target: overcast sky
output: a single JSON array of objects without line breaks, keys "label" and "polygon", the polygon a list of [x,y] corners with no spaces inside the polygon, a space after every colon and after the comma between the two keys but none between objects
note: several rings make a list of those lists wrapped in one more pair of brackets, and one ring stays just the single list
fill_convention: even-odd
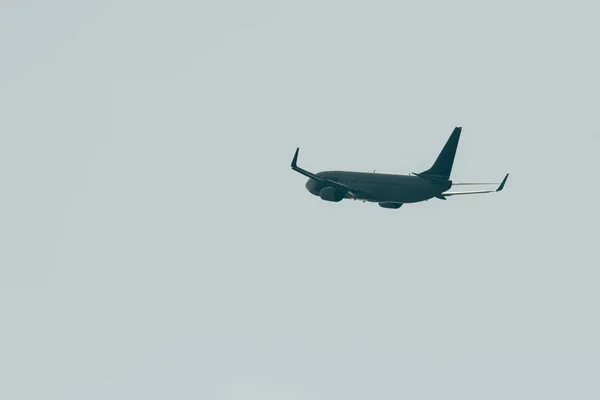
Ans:
[{"label": "overcast sky", "polygon": [[[598,175],[600,80],[598,5],[591,1],[423,2],[323,0],[281,1],[2,0],[0,7],[0,242],[0,398],[5,399],[441,399],[596,399],[600,397],[600,274],[598,258]],[[512,173],[504,193],[429,201],[392,210],[360,202],[325,203],[304,190],[305,178],[288,168],[296,146],[301,146],[299,165],[311,171],[342,169],[404,173],[424,171],[432,164],[454,126],[464,126],[452,177],[460,181],[497,180]]]}]

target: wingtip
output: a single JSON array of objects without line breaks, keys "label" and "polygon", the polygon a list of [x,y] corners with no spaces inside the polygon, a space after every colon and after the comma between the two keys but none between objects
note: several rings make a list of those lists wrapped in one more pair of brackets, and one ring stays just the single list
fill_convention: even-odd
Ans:
[{"label": "wingtip", "polygon": [[292,168],[296,168],[297,162],[299,151],[299,147],[298,147],[295,152],[291,165]]},{"label": "wingtip", "polygon": [[503,190],[507,181],[509,174],[505,174],[507,175],[505,177],[496,191],[499,192]]}]

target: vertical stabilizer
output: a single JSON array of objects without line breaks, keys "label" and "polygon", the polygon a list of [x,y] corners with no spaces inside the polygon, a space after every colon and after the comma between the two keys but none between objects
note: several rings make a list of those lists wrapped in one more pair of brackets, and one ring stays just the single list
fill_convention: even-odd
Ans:
[{"label": "vertical stabilizer", "polygon": [[448,180],[450,176],[462,128],[460,127],[456,127],[449,138],[432,167],[430,169],[419,174],[429,178],[443,180]]}]

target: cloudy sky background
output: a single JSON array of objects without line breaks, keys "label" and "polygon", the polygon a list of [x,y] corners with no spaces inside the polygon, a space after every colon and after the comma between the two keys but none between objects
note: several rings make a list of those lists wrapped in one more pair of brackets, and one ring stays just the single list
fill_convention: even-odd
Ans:
[{"label": "cloudy sky background", "polygon": [[[334,1],[215,1],[57,0],[52,2],[4,0],[0,5],[0,174],[2,178],[0,221],[0,398],[12,399],[321,399],[412,398],[416,399],[597,398],[600,394],[599,262],[597,252],[600,77],[598,6],[593,2],[458,2]],[[506,191],[500,194],[435,200],[391,211],[359,202],[325,203],[304,190],[305,178],[288,169],[296,145],[301,147],[299,164],[309,170],[343,169],[405,173],[427,170],[455,126],[464,126],[452,177],[458,181],[498,180],[511,171]]]}]

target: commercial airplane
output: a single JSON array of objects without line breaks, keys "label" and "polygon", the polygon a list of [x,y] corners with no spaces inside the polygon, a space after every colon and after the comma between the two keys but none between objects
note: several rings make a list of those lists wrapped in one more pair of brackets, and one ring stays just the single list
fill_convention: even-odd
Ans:
[{"label": "commercial airplane", "polygon": [[297,166],[299,148],[297,148],[291,164],[292,169],[310,178],[305,186],[310,193],[327,201],[338,202],[345,198],[378,203],[382,208],[398,209],[405,203],[414,203],[436,198],[444,200],[451,196],[490,193],[502,191],[505,185],[509,175],[507,174],[496,190],[467,191],[447,192],[452,186],[463,185],[489,185],[493,183],[454,183],[449,179],[453,164],[462,128],[456,127],[435,162],[431,168],[423,172],[404,175],[342,171],[325,171],[314,174]]}]

